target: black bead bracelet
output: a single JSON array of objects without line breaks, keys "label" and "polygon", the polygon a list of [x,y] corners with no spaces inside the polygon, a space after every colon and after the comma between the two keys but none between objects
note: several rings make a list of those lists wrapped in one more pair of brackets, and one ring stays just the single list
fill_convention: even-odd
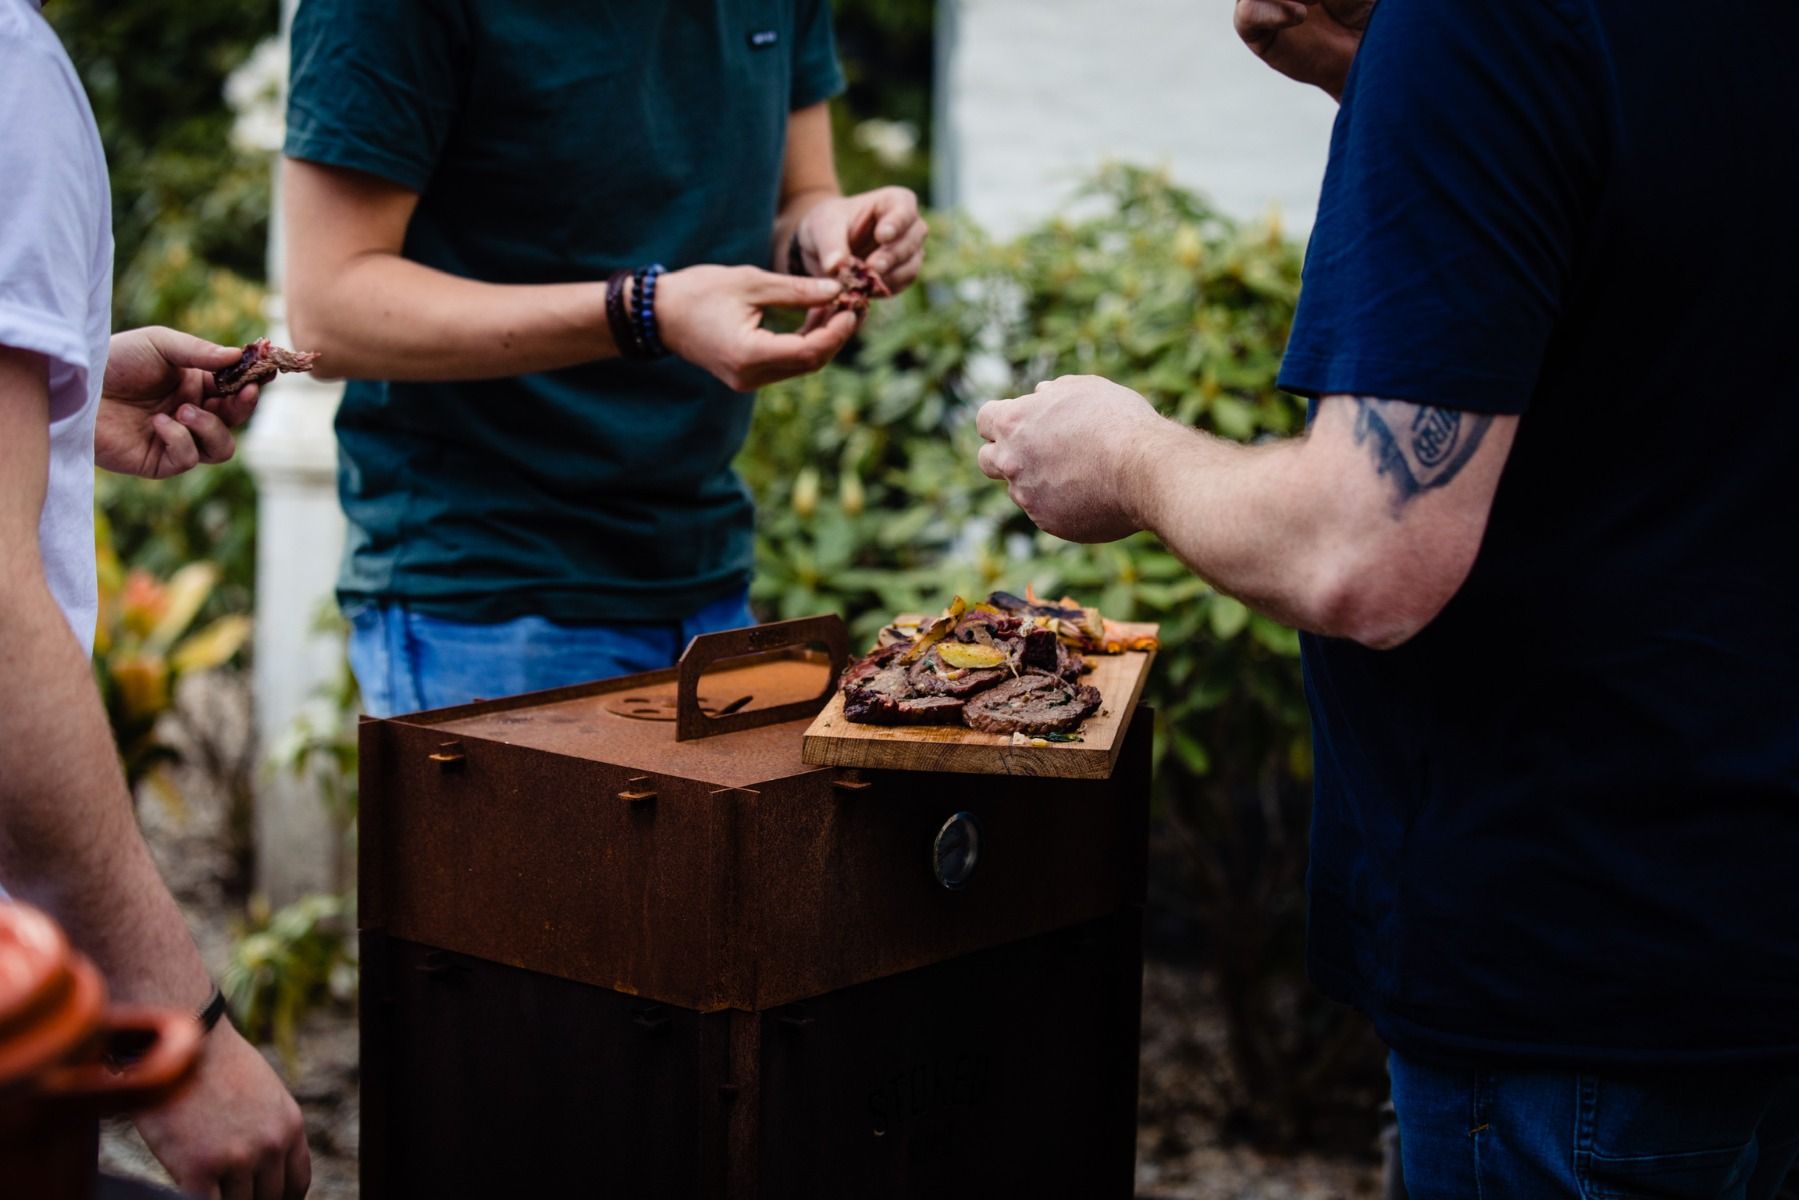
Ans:
[{"label": "black bead bracelet", "polygon": [[665,269],[660,263],[639,268],[635,273],[635,288],[632,309],[633,326],[646,353],[646,357],[655,358],[666,356],[667,352],[661,341],[656,317],[655,300],[658,282]]},{"label": "black bead bracelet", "polygon": [[[621,356],[638,361],[665,357],[669,353],[661,341],[655,310],[655,296],[659,279],[666,271],[661,264],[654,264],[634,270],[615,270],[608,278],[606,302],[608,327]],[[632,284],[632,294],[627,301],[626,283]]]}]

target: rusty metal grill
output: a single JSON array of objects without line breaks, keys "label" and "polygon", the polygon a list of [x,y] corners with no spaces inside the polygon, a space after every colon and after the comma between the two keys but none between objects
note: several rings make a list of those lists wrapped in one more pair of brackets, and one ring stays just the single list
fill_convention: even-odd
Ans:
[{"label": "rusty metal grill", "polygon": [[1042,1166],[1031,1195],[1099,1200],[1131,1195],[1140,925],[1151,722],[1138,712],[1112,779],[1033,779],[810,767],[801,760],[801,740],[848,649],[840,621],[816,619],[697,640],[679,669],[364,724],[360,882],[364,956],[364,1195],[371,1197],[592,1193],[638,1197],[947,1197],[1008,1194],[983,1162],[1005,1160],[1012,1185]]}]

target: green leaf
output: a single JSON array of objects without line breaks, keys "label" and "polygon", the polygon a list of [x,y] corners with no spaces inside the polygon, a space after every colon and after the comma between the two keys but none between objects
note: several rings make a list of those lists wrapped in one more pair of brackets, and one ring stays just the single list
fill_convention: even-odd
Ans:
[{"label": "green leaf", "polygon": [[1217,638],[1227,641],[1235,637],[1246,627],[1251,615],[1248,609],[1238,601],[1228,596],[1215,595],[1209,603],[1209,621],[1212,631]]}]

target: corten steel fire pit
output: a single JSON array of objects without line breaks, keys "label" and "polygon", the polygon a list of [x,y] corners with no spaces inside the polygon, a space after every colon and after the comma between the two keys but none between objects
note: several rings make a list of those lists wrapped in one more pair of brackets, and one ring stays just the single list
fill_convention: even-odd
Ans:
[{"label": "corten steel fire pit", "polygon": [[367,1200],[505,1196],[844,1200],[1028,1196],[1108,1200],[1132,1195],[1145,839],[1151,720],[1137,711],[1111,778],[1077,780],[812,767],[802,761],[802,737],[846,659],[845,628],[834,616],[697,638],[677,669],[363,724],[360,856],[363,995],[362,1181]]}]

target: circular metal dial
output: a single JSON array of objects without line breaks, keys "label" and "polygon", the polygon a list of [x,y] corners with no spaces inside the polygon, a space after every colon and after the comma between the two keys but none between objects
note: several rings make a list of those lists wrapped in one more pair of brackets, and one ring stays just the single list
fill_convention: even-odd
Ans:
[{"label": "circular metal dial", "polygon": [[947,890],[960,890],[966,887],[978,863],[981,836],[978,822],[972,813],[964,811],[953,815],[942,826],[934,839],[932,857],[934,874],[939,883]]}]

